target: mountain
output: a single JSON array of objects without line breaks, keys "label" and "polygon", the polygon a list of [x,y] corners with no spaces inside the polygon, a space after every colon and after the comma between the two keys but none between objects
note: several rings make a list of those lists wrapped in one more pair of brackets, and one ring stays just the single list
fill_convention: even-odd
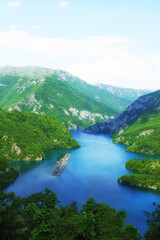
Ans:
[{"label": "mountain", "polygon": [[121,143],[129,145],[126,150],[130,152],[133,152],[149,154],[160,154],[160,90],[140,97],[123,112],[115,117],[114,119],[109,119],[104,123],[100,124],[96,124],[85,129],[84,132],[89,132],[104,133],[111,134],[114,142]]},{"label": "mountain", "polygon": [[70,128],[83,128],[96,122],[103,122],[111,116],[114,116],[118,113],[110,107],[100,102],[93,99],[74,88],[58,74],[57,76],[55,70],[45,68],[35,67],[0,67],[0,107],[2,108],[11,110],[15,109],[21,111],[29,111],[34,112],[45,115],[49,115],[53,116],[67,127]]},{"label": "mountain", "polygon": [[55,70],[54,74],[55,73],[59,76],[70,85],[77,90],[93,99],[98,101],[109,106],[114,109],[119,113],[126,109],[127,105],[128,106],[140,96],[150,92],[149,90],[138,90],[125,88],[115,87],[108,85],[100,84],[96,86],[97,85],[91,85],[77,77],[74,76],[69,73],[62,70]]},{"label": "mountain", "polygon": [[98,84],[97,86],[100,88],[108,91],[114,95],[121,97],[127,100],[131,103],[133,102],[139,97],[143,95],[145,95],[152,92],[151,90],[134,89],[130,88],[125,88],[113,86],[105,84]]}]

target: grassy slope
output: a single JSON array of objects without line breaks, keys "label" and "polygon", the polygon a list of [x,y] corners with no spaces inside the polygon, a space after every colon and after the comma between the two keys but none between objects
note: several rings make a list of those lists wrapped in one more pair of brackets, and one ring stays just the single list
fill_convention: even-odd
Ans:
[{"label": "grassy slope", "polygon": [[[36,90],[37,86],[33,85],[27,86],[27,83],[32,80],[28,77],[24,76],[23,77],[17,76],[0,76],[0,83],[5,85],[7,86],[0,86],[0,107],[6,109],[16,104],[20,101],[25,98]],[[26,89],[23,93],[21,87],[21,85],[22,86],[25,85],[26,87]],[[20,87],[18,90],[19,85]]]},{"label": "grassy slope", "polygon": [[[111,108],[79,92],[64,81],[59,80],[59,76],[53,75],[50,77],[45,76],[45,80],[43,82],[44,76],[33,77],[17,75],[13,76],[1,75],[0,78],[0,83],[7,86],[0,86],[0,107],[7,109],[10,107],[14,108],[17,105],[21,110],[32,111],[49,115],[56,117],[60,121],[64,123],[67,127],[71,127],[73,123],[74,124],[81,128],[85,127],[92,124],[96,122],[100,122],[105,121],[104,115],[112,116],[118,113]],[[80,116],[80,112],[75,117],[69,110],[70,107],[75,108],[79,111],[83,111],[83,110],[87,111],[91,114],[99,113],[102,116],[88,116],[84,118]],[[29,99],[31,95],[35,95],[35,101]],[[68,116],[65,112],[65,109],[69,113]],[[39,105],[37,108],[37,101]]]},{"label": "grassy slope", "polygon": [[159,109],[156,111],[152,112],[143,114],[139,119],[126,129],[125,129],[123,133],[114,135],[113,137],[113,141],[119,143],[121,143],[129,145],[126,149],[126,151],[131,152],[143,153],[145,154],[156,155],[160,154],[160,113]]},{"label": "grassy slope", "polygon": [[124,110],[125,110],[127,106],[132,102],[122,97],[117,96],[104,89],[98,88],[100,87],[90,85],[84,82],[76,81],[78,82],[75,82],[71,83],[72,86],[84,94],[98,101],[111,107],[117,111],[119,113]]},{"label": "grassy slope", "polygon": [[[79,119],[67,110],[71,107],[77,109],[81,111],[85,110],[92,113],[100,113],[103,117],[106,113],[106,115],[111,116],[116,114],[116,111],[115,111],[106,105],[103,104],[97,101],[92,99],[86,95],[83,94],[77,91],[66,83],[65,82],[61,82],[54,77],[55,78],[47,78],[47,80],[39,89],[36,93],[37,100],[45,102],[47,105],[52,104],[54,105],[53,112],[54,116],[60,121],[60,120],[64,122],[67,127],[68,127],[68,121],[74,122],[77,125],[81,128],[82,128],[87,125],[87,126],[93,122],[90,118],[84,119]],[[48,114],[49,114],[49,110],[48,110],[46,105],[43,105],[42,110]],[[70,115],[68,116],[64,113],[64,109],[68,111]],[[101,121],[100,120],[97,116],[96,121]],[[48,99],[48,95],[53,97],[49,98]],[[52,87],[53,83],[54,85],[54,90]]]},{"label": "grassy slope", "polygon": [[121,97],[115,94],[113,94],[106,89],[101,88],[97,86],[91,85],[86,82],[82,80],[77,77],[75,77],[70,74],[66,72],[61,70],[57,70],[56,73],[65,78],[65,81],[75,89],[80,92],[93,99],[99,101],[99,102],[111,107],[112,108],[119,113],[124,110],[132,101],[126,98]]}]

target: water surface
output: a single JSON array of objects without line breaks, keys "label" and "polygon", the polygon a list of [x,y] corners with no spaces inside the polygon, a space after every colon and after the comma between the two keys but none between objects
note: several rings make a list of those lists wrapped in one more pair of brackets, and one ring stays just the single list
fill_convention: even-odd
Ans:
[{"label": "water surface", "polygon": [[[125,209],[128,215],[127,218],[127,222],[137,226],[141,233],[146,231],[146,219],[142,210],[153,211],[152,203],[155,201],[160,203],[160,194],[158,191],[148,190],[143,190],[139,188],[132,188],[118,184],[117,179],[124,174],[128,174],[131,172],[125,168],[125,162],[130,159],[136,157],[142,158],[142,155],[134,154],[125,152],[125,146],[123,145],[112,143],[112,139],[108,136],[103,134],[88,134],[84,133],[80,130],[72,130],[71,132],[73,137],[81,144],[81,148],[74,150],[69,150],[67,149],[50,151],[46,153],[47,158],[41,162],[30,161],[14,162],[12,164],[18,166],[20,170],[20,175],[15,182],[6,189],[7,192],[14,191],[18,195],[24,197],[39,191],[44,191],[45,188],[49,188],[56,193],[58,198],[63,205],[68,205],[73,200],[78,201],[78,206],[80,207],[82,203],[86,202],[91,195],[98,202],[105,203],[110,205],[118,210],[122,210]],[[65,169],[59,177],[52,176],[52,173],[57,166],[56,161],[59,156],[65,153],[71,153],[71,156]]]}]

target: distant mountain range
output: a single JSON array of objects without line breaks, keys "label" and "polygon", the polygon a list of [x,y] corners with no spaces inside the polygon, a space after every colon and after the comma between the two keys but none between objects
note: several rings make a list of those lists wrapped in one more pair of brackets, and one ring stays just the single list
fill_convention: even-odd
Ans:
[{"label": "distant mountain range", "polygon": [[29,111],[53,116],[67,127],[70,128],[83,128],[97,122],[103,122],[110,117],[115,115],[123,110],[139,95],[146,93],[146,91],[142,91],[130,89],[128,96],[125,89],[112,87],[112,89],[117,89],[113,92],[104,85],[97,86],[93,86],[78,78],[64,71],[32,66],[24,67],[15,67],[7,66],[5,67],[0,67],[0,107],[8,110],[16,109],[20,111]]},{"label": "distant mountain range", "polygon": [[113,119],[109,119],[105,122],[101,124],[96,124],[85,129],[84,131],[91,133],[91,132],[98,133],[107,133],[112,135],[114,142],[121,143],[129,145],[126,150],[130,152],[135,152],[149,154],[160,154],[160,90],[140,97],[133,103],[123,112],[119,114]]},{"label": "distant mountain range", "polygon": [[108,91],[116,96],[118,96],[122,98],[126,99],[131,103],[137,99],[137,98],[141,96],[149,93],[153,91],[145,90],[138,89],[126,88],[116,87],[114,86],[102,84],[98,84],[97,86],[102,89],[104,89]]},{"label": "distant mountain range", "polygon": [[119,113],[124,110],[125,110],[128,105],[129,105],[139,97],[148,93],[152,91],[146,90],[139,90],[128,88],[123,88],[102,84],[95,85],[91,85],[77,77],[74,76],[62,70],[55,70],[54,72],[70,85],[77,90],[93,99],[111,107],[111,108],[115,110]]}]

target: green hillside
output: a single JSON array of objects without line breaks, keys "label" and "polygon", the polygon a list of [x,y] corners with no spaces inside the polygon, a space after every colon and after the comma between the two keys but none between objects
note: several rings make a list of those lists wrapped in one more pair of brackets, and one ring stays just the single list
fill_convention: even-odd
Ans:
[{"label": "green hillside", "polygon": [[126,151],[131,152],[141,153],[145,154],[156,155],[160,154],[160,112],[159,107],[156,111],[156,109],[152,111],[144,113],[144,114],[139,117],[140,118],[127,128],[122,131],[118,134],[114,135],[113,140],[114,142],[118,143],[122,143],[130,146],[126,147]]},{"label": "green hillside", "polygon": [[16,109],[20,111],[30,111],[35,112],[41,114],[46,114],[55,117],[67,127],[70,128],[82,128],[94,123],[99,122],[105,121],[108,117],[116,115],[117,112],[110,107],[93,99],[77,90],[70,85],[66,82],[59,76],[54,74],[54,70],[49,69],[45,69],[37,67],[7,67],[5,68],[0,68],[0,107],[6,109]]},{"label": "green hillside", "polygon": [[[74,76],[64,71],[60,70],[56,70],[55,73],[60,76],[65,81],[69,84],[74,88],[93,99],[94,99],[100,102],[109,106],[114,109],[119,113],[124,110],[125,110],[128,105],[129,105],[140,96],[148,92],[147,91],[130,89],[125,89],[111,86],[107,88],[107,85],[99,84],[101,85],[91,85],[77,77]],[[115,89],[118,91],[113,91],[113,89]],[[125,93],[128,92],[129,94]]]},{"label": "green hillside", "polygon": [[143,95],[145,95],[153,91],[149,90],[135,89],[129,88],[125,88],[113,86],[105,84],[98,84],[97,86],[100,88],[109,92],[116,96],[118,96],[124,99],[125,99],[131,103],[133,102],[139,97]]},{"label": "green hillside", "polygon": [[52,117],[39,115],[34,113],[14,111],[10,111],[0,110],[0,154],[8,159],[13,159],[17,160],[22,159],[42,159],[44,156],[44,151],[49,149],[60,148],[72,148],[79,147],[79,145],[71,136],[70,132],[65,127]]},{"label": "green hillside", "polygon": [[[129,107],[130,112],[129,115],[130,117],[127,123],[127,127],[120,130],[117,134],[113,134],[113,142],[120,143],[128,145],[125,151],[144,154],[153,155],[160,155],[160,91],[155,92],[147,95],[143,97],[138,99],[134,104]],[[134,159],[127,162],[125,167],[135,172],[129,175],[125,175],[118,179],[119,183],[133,186],[144,187],[160,190],[160,159],[144,159],[142,160],[138,159]],[[125,112],[123,118],[124,120],[127,115],[128,117],[127,112]],[[133,121],[133,116],[136,116],[135,121]]]},{"label": "green hillside", "polygon": [[19,176],[18,170],[14,168],[9,166],[8,161],[11,160],[42,160],[45,156],[44,151],[46,150],[60,148],[75,148],[80,147],[77,141],[72,138],[70,132],[60,123],[52,117],[48,116],[44,116],[33,113],[27,112],[11,111],[7,111],[0,109],[0,188],[4,187],[15,180],[15,178]]},{"label": "green hillside", "polygon": [[122,184],[130,185],[134,186],[145,187],[160,190],[160,159],[148,159],[146,158],[142,160],[136,158],[126,162],[126,168],[127,168],[135,172],[138,172],[129,175],[125,175],[118,179],[118,182]]}]

